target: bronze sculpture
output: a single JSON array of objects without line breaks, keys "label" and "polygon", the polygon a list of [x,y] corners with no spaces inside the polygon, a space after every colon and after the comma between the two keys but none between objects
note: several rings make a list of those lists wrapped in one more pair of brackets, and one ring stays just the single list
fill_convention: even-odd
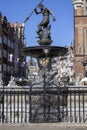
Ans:
[{"label": "bronze sculpture", "polygon": [[35,13],[37,14],[41,14],[41,12],[43,16],[43,20],[38,24],[38,29],[37,33],[39,36],[38,37],[41,41],[42,39],[42,43],[44,39],[46,42],[47,40],[51,40],[50,31],[51,25],[49,25],[50,19],[50,15],[52,15],[53,19],[54,22],[56,19],[51,10],[45,7],[44,6],[43,4],[39,4],[39,6],[38,6],[40,9],[40,11],[37,11],[37,8],[35,8]]}]

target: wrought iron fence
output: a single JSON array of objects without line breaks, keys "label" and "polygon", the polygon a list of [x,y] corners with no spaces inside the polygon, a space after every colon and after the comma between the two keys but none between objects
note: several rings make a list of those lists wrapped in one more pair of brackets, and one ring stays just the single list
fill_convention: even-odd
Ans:
[{"label": "wrought iron fence", "polygon": [[[87,121],[87,87],[60,87],[59,84],[55,85],[54,83],[53,85],[45,87],[45,89],[42,87],[35,87],[33,86],[25,88],[17,88],[13,89],[9,88],[4,88],[4,92],[2,87],[1,89],[0,87],[0,123],[19,123],[38,122],[67,122],[82,123],[86,123]],[[4,99],[3,97],[4,95]]]},{"label": "wrought iron fence", "polygon": [[[3,123],[18,123],[29,122],[29,89],[25,89],[17,88],[14,89],[6,88],[4,89],[4,93],[3,95],[3,91],[2,89],[0,90],[1,96],[2,97],[4,94],[4,97],[5,98],[1,98],[0,106],[0,122]],[[3,107],[3,103],[4,105],[4,110]],[[4,102],[3,100],[4,99]]]}]

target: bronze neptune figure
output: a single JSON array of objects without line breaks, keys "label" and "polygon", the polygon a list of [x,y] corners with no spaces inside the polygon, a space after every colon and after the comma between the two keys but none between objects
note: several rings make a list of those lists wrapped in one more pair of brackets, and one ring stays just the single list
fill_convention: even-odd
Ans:
[{"label": "bronze neptune figure", "polygon": [[43,4],[39,4],[39,6],[38,6],[40,10],[38,11],[36,7],[35,9],[35,13],[38,14],[42,13],[43,17],[43,19],[38,25],[38,29],[37,33],[39,36],[37,37],[41,39],[39,40],[51,40],[50,33],[50,31],[51,25],[49,25],[50,19],[50,15],[52,15],[53,19],[54,22],[56,20],[54,15],[53,14],[51,10],[45,7],[44,6]]}]

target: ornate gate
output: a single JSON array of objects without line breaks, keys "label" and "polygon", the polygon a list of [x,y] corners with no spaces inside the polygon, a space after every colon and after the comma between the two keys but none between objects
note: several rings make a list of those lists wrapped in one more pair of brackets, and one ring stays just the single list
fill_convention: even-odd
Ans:
[{"label": "ornate gate", "polygon": [[44,82],[43,85],[43,87],[39,86],[41,87],[35,87],[34,83],[30,89],[30,122],[59,122],[63,121],[64,117],[67,117],[67,88],[65,87],[60,88],[60,84],[58,83],[57,85],[53,83],[48,83]]}]

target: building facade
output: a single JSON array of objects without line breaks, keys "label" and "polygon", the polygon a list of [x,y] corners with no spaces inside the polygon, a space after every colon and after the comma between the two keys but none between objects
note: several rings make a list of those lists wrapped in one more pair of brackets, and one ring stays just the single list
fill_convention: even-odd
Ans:
[{"label": "building facade", "polygon": [[87,65],[87,0],[72,0],[74,9],[74,40],[75,56],[75,73],[76,77],[81,76],[79,77],[83,77],[85,76],[85,72],[87,71],[86,63]]},{"label": "building facade", "polygon": [[34,76],[38,75],[38,69],[35,61],[34,61],[31,57],[27,63],[27,67],[28,71],[27,74],[28,78],[34,78]]},{"label": "building facade", "polygon": [[[18,23],[12,24],[10,24],[7,20],[7,18],[0,13],[0,78],[4,80],[2,81],[4,81],[6,85],[10,79],[10,78],[12,75],[15,76],[19,75],[24,71],[22,68],[22,72],[21,69],[22,67],[23,69],[22,63],[25,62],[25,58],[22,56],[20,52],[22,48],[23,47],[25,46],[24,37],[24,27],[23,25]],[[21,64],[21,67],[20,66]]]},{"label": "building facade", "polygon": [[22,48],[26,46],[25,40],[24,37],[24,25],[25,24],[16,22],[15,24],[10,24],[12,28],[13,26],[14,30],[14,40],[15,38],[14,47],[14,64],[15,72],[15,76],[22,77],[24,77],[26,74],[26,69],[25,71],[26,65],[26,57],[23,56],[21,52]]}]

